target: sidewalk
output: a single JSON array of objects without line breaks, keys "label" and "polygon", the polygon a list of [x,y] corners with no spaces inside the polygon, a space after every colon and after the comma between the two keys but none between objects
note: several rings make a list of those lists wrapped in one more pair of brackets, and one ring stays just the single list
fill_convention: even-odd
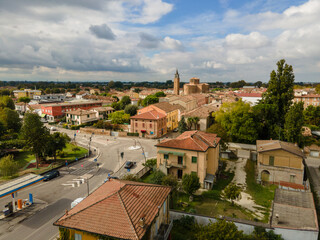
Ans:
[{"label": "sidewalk", "polygon": [[47,203],[43,201],[38,199],[34,199],[34,203],[31,205],[23,209],[18,211],[7,217],[2,219],[0,219],[0,236],[5,233],[7,232],[11,232],[13,227],[18,224],[25,220],[27,218],[31,216],[48,206],[48,204]]}]

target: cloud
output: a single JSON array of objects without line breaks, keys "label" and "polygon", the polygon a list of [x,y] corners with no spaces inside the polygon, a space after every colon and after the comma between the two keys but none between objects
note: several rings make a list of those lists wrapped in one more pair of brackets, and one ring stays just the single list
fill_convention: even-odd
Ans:
[{"label": "cloud", "polygon": [[168,49],[182,51],[184,50],[184,46],[182,45],[181,41],[174,39],[170,37],[166,36],[163,40],[162,42],[163,48]]},{"label": "cloud", "polygon": [[267,37],[263,35],[258,32],[251,32],[251,33],[247,35],[239,34],[231,34],[227,35],[225,39],[226,41],[226,45],[235,48],[260,48],[265,46],[269,44],[270,43]]},{"label": "cloud", "polygon": [[98,38],[102,39],[113,40],[117,37],[116,36],[112,31],[106,24],[101,24],[103,25],[91,25],[89,28],[90,32],[93,34]]},{"label": "cloud", "polygon": [[137,46],[142,48],[153,49],[158,47],[160,43],[160,39],[150,34],[146,33],[141,33],[139,34],[140,38],[140,41]]}]

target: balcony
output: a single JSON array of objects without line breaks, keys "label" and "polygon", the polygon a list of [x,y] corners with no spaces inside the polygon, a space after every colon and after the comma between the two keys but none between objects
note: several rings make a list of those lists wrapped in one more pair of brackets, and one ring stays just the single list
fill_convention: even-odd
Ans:
[{"label": "balcony", "polygon": [[183,164],[181,164],[174,162],[176,163],[169,162],[171,163],[166,163],[166,167],[169,168],[175,167],[176,168],[186,168],[186,166],[183,162]]},{"label": "balcony", "polygon": [[167,240],[169,236],[173,226],[173,221],[171,220],[169,224],[161,224],[159,230],[158,229],[158,233],[155,237],[154,240]]}]

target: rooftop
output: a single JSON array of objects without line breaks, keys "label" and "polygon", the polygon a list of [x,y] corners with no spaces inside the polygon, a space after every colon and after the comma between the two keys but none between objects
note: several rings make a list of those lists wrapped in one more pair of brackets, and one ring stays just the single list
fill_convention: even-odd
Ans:
[{"label": "rooftop", "polygon": [[181,135],[174,139],[166,139],[156,145],[158,147],[164,147],[169,148],[182,149],[196,151],[200,151],[204,152],[208,150],[208,148],[212,147],[216,147],[220,140],[220,139],[216,134],[208,133],[196,130],[197,131],[187,131],[181,134]]},{"label": "rooftop", "polygon": [[178,106],[175,106],[167,102],[158,102],[160,103],[153,104],[153,106],[158,108],[166,112],[166,113],[171,112],[178,109]]},{"label": "rooftop", "polygon": [[156,111],[157,110],[151,110],[151,111],[139,114],[139,115],[132,116],[131,118],[134,119],[140,119],[155,120],[167,117],[165,115],[161,113]]},{"label": "rooftop", "polygon": [[[318,231],[318,224],[316,214],[315,206],[313,201],[313,197],[311,192],[307,192],[293,191],[282,189],[276,189],[273,207],[273,212],[271,222],[271,227],[285,228],[292,229],[311,230]],[[279,217],[277,222],[276,215],[280,216]]]},{"label": "rooftop", "polygon": [[103,103],[100,101],[77,101],[75,102],[71,102],[57,103],[43,104],[42,106],[46,107],[63,106],[72,106],[77,105],[94,104],[96,103],[99,104]]},{"label": "rooftop", "polygon": [[[54,223],[54,225],[77,230],[84,231],[111,237],[123,239],[142,239],[158,213],[159,209],[167,198],[171,190],[170,187],[150,184],[112,179],[103,184],[95,191],[73,208]],[[146,227],[140,227],[139,222],[143,214]]]},{"label": "rooftop", "polygon": [[78,115],[80,116],[90,114],[96,114],[96,113],[90,110],[84,110],[79,108],[77,109],[76,110],[67,112],[67,114]]},{"label": "rooftop", "polygon": [[305,157],[303,153],[299,147],[292,143],[276,140],[256,140],[257,150],[258,153],[263,152],[276,150],[280,150],[280,149],[291,153],[301,157],[303,158]]},{"label": "rooftop", "polygon": [[193,117],[206,118],[210,116],[212,112],[218,111],[220,109],[214,105],[205,105],[207,106],[202,106],[193,110],[190,111],[186,113],[185,114],[186,117]]}]

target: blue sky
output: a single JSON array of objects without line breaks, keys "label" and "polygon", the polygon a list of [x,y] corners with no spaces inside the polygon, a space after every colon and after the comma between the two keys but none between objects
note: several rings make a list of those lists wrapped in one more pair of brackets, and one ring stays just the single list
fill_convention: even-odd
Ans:
[{"label": "blue sky", "polygon": [[319,82],[320,62],[320,47],[318,43],[320,36],[320,0],[258,0],[254,1],[228,0],[108,0],[67,0],[44,1],[40,0],[1,0],[0,5],[0,80],[107,81],[111,80],[130,81],[165,81],[172,78],[177,67],[183,82],[192,77],[199,77],[203,82],[228,81],[236,81],[243,79],[249,82],[268,81],[270,72],[276,68],[276,62],[283,58],[294,68],[296,81]]}]

